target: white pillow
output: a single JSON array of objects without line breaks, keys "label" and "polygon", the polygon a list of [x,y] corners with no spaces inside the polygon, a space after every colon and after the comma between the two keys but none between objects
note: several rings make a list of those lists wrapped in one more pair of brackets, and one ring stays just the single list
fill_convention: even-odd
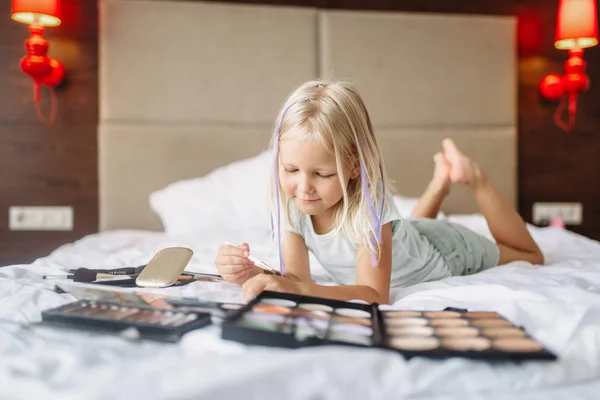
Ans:
[{"label": "white pillow", "polygon": [[[162,189],[152,193],[149,200],[151,207],[159,216],[167,233],[175,235],[186,235],[211,231],[228,231],[237,233],[236,238],[225,238],[231,240],[239,238],[268,238],[271,232],[270,217],[268,210],[268,188],[271,182],[272,152],[266,151],[256,156],[231,163],[215,170],[203,177],[184,180],[173,183]],[[409,217],[419,199],[395,195],[394,200],[402,217]],[[445,218],[444,214],[440,212],[437,218]]]},{"label": "white pillow", "polygon": [[149,198],[151,207],[160,217],[167,234],[184,235],[210,231],[234,231],[244,235],[259,236],[270,236],[270,217],[268,211],[268,189],[272,159],[270,150],[256,156],[231,163],[217,169],[202,177],[175,182],[162,189],[152,193]]},{"label": "white pillow", "polygon": [[[404,218],[410,217],[413,210],[416,206],[418,202],[418,198],[409,197],[405,197],[398,195],[394,195],[393,197],[400,214]],[[445,219],[446,217],[444,213],[440,211],[437,216],[437,219]]]}]

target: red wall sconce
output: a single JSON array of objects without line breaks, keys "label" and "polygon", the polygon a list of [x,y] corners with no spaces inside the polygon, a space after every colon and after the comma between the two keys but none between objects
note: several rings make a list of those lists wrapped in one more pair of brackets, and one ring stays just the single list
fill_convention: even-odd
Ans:
[{"label": "red wall sconce", "polygon": [[[28,54],[21,59],[21,69],[32,77],[37,116],[42,122],[48,125],[53,123],[56,115],[56,100],[53,88],[62,81],[64,74],[64,67],[58,60],[47,56],[49,45],[43,34],[45,27],[55,27],[61,24],[59,9],[59,0],[12,0],[12,20],[29,25],[30,37],[24,42]],[[42,115],[40,107],[40,92],[42,84],[49,87],[51,96],[51,108],[50,117],[46,118]]]},{"label": "red wall sconce", "polygon": [[[569,50],[569,58],[565,63],[565,75],[551,74],[545,77],[540,84],[540,90],[542,95],[549,100],[562,100],[554,116],[556,124],[568,133],[574,128],[578,95],[589,88],[590,80],[585,73],[586,63],[583,59],[583,49],[598,45],[598,32],[597,9],[596,0],[561,0],[559,6],[555,44],[555,48],[562,50]],[[568,101],[568,111],[569,119],[567,124],[560,117],[565,108],[565,101]]]}]

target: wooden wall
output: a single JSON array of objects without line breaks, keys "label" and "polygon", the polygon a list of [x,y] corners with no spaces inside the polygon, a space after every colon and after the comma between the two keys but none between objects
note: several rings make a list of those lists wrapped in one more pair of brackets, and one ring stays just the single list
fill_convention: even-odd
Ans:
[{"label": "wooden wall", "polygon": [[[49,128],[40,124],[35,117],[29,80],[19,70],[18,61],[24,53],[23,42],[27,36],[27,28],[10,20],[10,1],[0,6],[0,10],[5,17],[0,21],[0,75],[3,80],[0,93],[0,233],[0,265],[28,261],[47,254],[59,245],[96,231],[98,226],[97,152],[96,131],[98,116],[98,55],[97,8],[93,1],[62,0],[64,16],[62,26],[48,30],[47,35],[51,42],[51,54],[65,62],[68,78],[64,86],[58,90],[59,113],[55,125]],[[572,133],[565,133],[555,126],[552,118],[556,105],[543,101],[538,94],[538,83],[546,73],[563,71],[562,64],[567,57],[567,52],[554,50],[553,42],[558,0],[508,0],[486,1],[442,0],[239,0],[234,2],[312,6],[327,8],[412,11],[421,12],[515,15],[523,22],[520,26],[528,35],[520,42],[518,107],[519,123],[519,210],[529,222],[533,203],[537,201],[575,201],[583,203],[583,225],[571,229],[600,241],[600,47],[585,52],[592,88],[581,96],[576,128]],[[71,232],[9,232],[8,227],[8,209],[9,205],[73,205],[75,210],[75,230]]]},{"label": "wooden wall", "polygon": [[[37,120],[33,101],[31,79],[20,71],[20,60],[25,54],[24,42],[29,35],[27,26],[10,20],[11,1],[2,1],[0,5],[0,94],[0,265],[28,262],[47,254],[60,245],[77,239],[98,229],[97,127],[98,117],[98,39],[97,8],[94,1],[62,0],[63,23],[58,28],[47,28],[45,36],[50,42],[49,55],[62,60],[66,69],[66,80],[56,90],[58,109],[55,125],[47,127]],[[10,205],[31,206],[54,205],[71,205],[74,209],[74,230],[63,232],[29,232],[8,230],[8,209]],[[42,106],[46,116],[49,112],[49,93],[42,91]]]}]

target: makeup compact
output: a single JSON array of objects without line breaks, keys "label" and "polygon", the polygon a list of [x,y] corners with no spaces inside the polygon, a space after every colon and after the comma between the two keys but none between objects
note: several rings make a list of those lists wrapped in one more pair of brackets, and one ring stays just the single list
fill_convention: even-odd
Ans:
[{"label": "makeup compact", "polygon": [[137,286],[143,287],[160,288],[170,286],[177,282],[180,276],[193,256],[193,252],[189,248],[181,247],[170,247],[159,251],[150,261],[137,277],[136,282]]},{"label": "makeup compact", "polygon": [[58,285],[62,292],[67,292],[74,296],[78,301],[55,308],[42,311],[42,323],[69,328],[77,328],[96,332],[113,333],[134,339],[148,339],[171,342],[177,342],[184,333],[211,324],[211,314],[208,310],[204,311],[171,307],[167,302],[162,302],[164,307],[151,306],[150,303],[156,304],[156,296],[144,298],[144,294],[130,291],[101,289],[90,284],[79,284],[77,285]]},{"label": "makeup compact", "polygon": [[448,309],[437,311],[420,311],[380,310],[377,304],[370,305],[274,292],[264,291],[244,307],[227,317],[222,326],[222,338],[250,344],[291,348],[322,345],[344,345],[381,348],[396,351],[408,358],[419,356],[434,358],[463,357],[494,361],[555,360],[556,356],[528,334],[523,328],[515,325],[495,312],[489,312]]}]

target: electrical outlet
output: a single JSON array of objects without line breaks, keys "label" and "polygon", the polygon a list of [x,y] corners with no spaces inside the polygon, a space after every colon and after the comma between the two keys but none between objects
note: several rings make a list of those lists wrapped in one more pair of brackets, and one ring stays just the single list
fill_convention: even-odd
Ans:
[{"label": "electrical outlet", "polygon": [[561,217],[564,221],[566,225],[582,225],[582,210],[583,208],[581,203],[552,203],[534,203],[533,208],[533,224],[539,224],[547,223],[555,217]]},{"label": "electrical outlet", "polygon": [[9,230],[36,231],[66,231],[73,230],[73,208],[70,206],[47,206],[39,207],[11,206],[9,209]]}]

